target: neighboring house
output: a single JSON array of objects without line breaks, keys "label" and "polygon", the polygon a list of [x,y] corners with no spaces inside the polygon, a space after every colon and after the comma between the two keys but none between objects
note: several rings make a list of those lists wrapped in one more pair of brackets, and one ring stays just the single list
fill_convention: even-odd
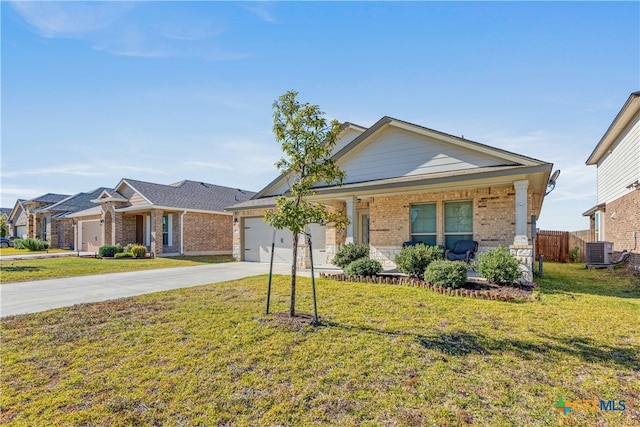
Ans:
[{"label": "neighboring house", "polygon": [[224,207],[247,200],[256,193],[243,190],[187,180],[169,185],[158,184],[123,178],[114,189],[105,189],[92,200],[94,207],[65,216],[76,222],[75,233],[76,248],[83,251],[97,251],[100,246],[108,244],[122,244],[136,243],[146,245],[148,250],[155,255],[204,254],[232,254],[232,214],[224,211]]},{"label": "neighboring house", "polygon": [[65,198],[58,202],[37,208],[33,211],[37,216],[36,223],[41,225],[41,238],[49,243],[51,248],[60,248],[71,249],[75,248],[74,243],[74,224],[73,220],[69,215],[88,209],[96,205],[91,201],[97,197],[108,188],[101,187],[92,191],[79,193]]},{"label": "neighboring house", "polygon": [[592,234],[592,240],[613,242],[614,260],[624,249],[630,252],[629,263],[640,268],[640,92],[632,93],[599,142],[586,162],[587,165],[597,165],[597,205],[583,214],[589,217]]},{"label": "neighboring house", "polygon": [[9,215],[8,214],[9,234],[10,236],[14,236],[19,238],[23,238],[27,237],[27,215],[26,210],[23,204],[26,201],[22,199],[18,199],[15,204]]},{"label": "neighboring house", "polygon": [[[345,123],[333,155],[337,163],[347,174],[343,187],[320,185],[309,199],[346,212],[352,222],[344,233],[330,225],[311,225],[314,264],[330,263],[337,250],[346,242],[369,243],[371,258],[381,261],[385,268],[395,268],[394,259],[406,241],[415,241],[451,248],[458,239],[472,239],[479,242],[480,251],[502,245],[511,247],[521,260],[527,271],[525,277],[530,278],[533,264],[531,234],[531,224],[540,214],[551,170],[552,164],[474,142],[385,116],[369,128]],[[268,261],[274,232],[262,219],[265,211],[275,207],[275,196],[286,194],[289,187],[289,176],[280,176],[248,201],[226,208],[234,213],[234,257],[247,261]],[[291,234],[287,231],[278,231],[275,238],[276,248],[274,256],[276,262],[291,262]],[[299,266],[309,266],[309,254],[307,248],[300,251]]]},{"label": "neighboring house", "polygon": [[6,215],[6,225],[7,227],[6,232],[7,230],[7,235],[5,236],[12,236],[12,225],[9,219],[12,209],[10,208],[0,208],[0,216],[5,215]]},{"label": "neighboring house", "polygon": [[[52,193],[48,193],[41,196],[36,197],[22,202],[22,207],[26,216],[26,237],[31,238],[38,238],[46,241],[51,244],[52,240],[52,212],[45,209],[72,196]],[[12,217],[18,214],[19,209],[13,208]],[[57,243],[57,238],[53,240]]]}]

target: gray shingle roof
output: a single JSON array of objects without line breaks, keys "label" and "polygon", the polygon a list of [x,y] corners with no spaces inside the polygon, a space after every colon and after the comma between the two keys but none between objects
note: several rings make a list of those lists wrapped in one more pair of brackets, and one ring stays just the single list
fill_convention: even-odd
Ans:
[{"label": "gray shingle roof", "polygon": [[60,202],[61,201],[66,198],[70,197],[70,195],[66,195],[50,193],[48,193],[28,200],[25,202],[34,202],[51,203],[51,204]]},{"label": "gray shingle roof", "polygon": [[224,208],[231,205],[243,202],[251,198],[255,194],[254,192],[195,181],[185,180],[169,185],[158,184],[124,178],[126,182],[154,205],[169,207],[174,207],[180,209],[191,209],[224,212]]},{"label": "gray shingle roof", "polygon": [[7,219],[10,215],[13,209],[11,208],[0,208],[0,217],[3,213],[4,214],[7,216]]},{"label": "gray shingle roof", "polygon": [[99,196],[103,191],[109,189],[101,187],[89,192],[79,193],[52,205],[39,209],[40,212],[45,210],[55,212],[61,212],[57,217],[64,215],[95,207],[97,205],[91,201]]}]

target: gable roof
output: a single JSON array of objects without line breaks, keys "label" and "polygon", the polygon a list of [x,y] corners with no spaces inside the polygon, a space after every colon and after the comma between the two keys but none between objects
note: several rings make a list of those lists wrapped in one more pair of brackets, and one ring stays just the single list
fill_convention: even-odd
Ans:
[{"label": "gable roof", "polygon": [[25,210],[24,206],[23,205],[24,199],[17,199],[15,204],[11,211],[11,212],[8,216],[9,221],[14,222],[17,215],[19,217],[18,213]]},{"label": "gable roof", "polygon": [[0,217],[3,213],[4,214],[7,216],[7,220],[11,214],[11,213],[13,209],[11,208],[0,208]]},{"label": "gable roof", "polygon": [[39,212],[46,211],[59,213],[54,218],[59,218],[64,216],[70,214],[94,207],[96,205],[91,201],[94,199],[105,190],[105,187],[101,187],[89,192],[83,192],[66,198],[54,204],[38,209]]},{"label": "gable roof", "polygon": [[363,142],[379,132],[387,126],[392,126],[422,135],[437,139],[450,144],[504,159],[507,162],[529,166],[544,163],[542,161],[480,143],[455,136],[401,120],[389,116],[385,116],[374,124],[358,137],[333,156],[334,160],[338,160]]},{"label": "gable roof", "polygon": [[47,193],[37,197],[24,201],[24,203],[35,202],[44,203],[48,203],[52,204],[57,203],[71,196],[69,195],[58,194],[52,193]]},{"label": "gable roof", "polygon": [[124,186],[128,186],[147,201],[150,205],[180,209],[202,210],[207,211],[223,212],[226,206],[246,201],[256,194],[249,191],[196,181],[185,180],[169,185],[159,184],[123,178],[116,188],[117,192]]},{"label": "gable roof", "polygon": [[[346,144],[341,145],[332,157],[347,173],[345,184],[367,183],[372,181],[397,179],[410,175],[423,180],[433,175],[452,171],[473,170],[479,172],[489,172],[493,168],[509,167],[509,173],[519,173],[518,167],[523,170],[535,168],[551,169],[551,164],[532,158],[441,132],[387,116],[385,116]],[[389,129],[400,130],[414,136],[414,145],[420,150],[418,155],[412,154],[406,159],[395,159],[399,169],[405,168],[405,172],[390,176],[383,166],[379,168],[365,160],[358,160],[363,165],[357,165],[360,170],[368,169],[367,173],[353,174],[344,165],[354,161],[364,148],[376,142]],[[432,166],[441,161],[441,152],[429,159],[423,158],[424,148],[428,143],[441,150],[468,158],[473,157],[479,161],[470,163],[456,158],[457,165]],[[259,192],[252,199],[275,196],[286,192],[288,175],[282,174]],[[377,160],[382,166],[390,163],[389,156],[378,156]],[[316,188],[328,187],[320,184]]]},{"label": "gable roof", "polygon": [[596,146],[586,162],[587,165],[593,165],[598,163],[605,154],[609,152],[613,145],[616,143],[620,136],[640,113],[640,91],[631,94],[624,105],[615,118],[601,139]]}]

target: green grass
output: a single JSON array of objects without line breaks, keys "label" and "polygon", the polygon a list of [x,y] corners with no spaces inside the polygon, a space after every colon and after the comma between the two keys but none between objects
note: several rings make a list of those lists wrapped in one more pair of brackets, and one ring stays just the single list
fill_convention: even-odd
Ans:
[{"label": "green grass", "polygon": [[7,248],[0,248],[0,256],[19,255],[38,254],[55,253],[59,253],[66,252],[71,253],[74,251],[62,249],[50,249],[42,251],[30,251],[26,249],[18,249],[11,247]]},{"label": "green grass", "polygon": [[[506,426],[551,425],[581,426],[586,425],[636,426],[640,417],[640,284],[637,278],[610,271],[590,271],[580,265],[547,264],[537,302],[515,303],[446,296],[418,288],[317,280],[318,302],[322,326],[286,326],[264,315],[267,276],[6,318],[2,321],[1,421],[10,425],[183,425],[333,425],[348,426],[485,425]],[[573,412],[565,416],[553,408],[559,399],[626,400],[626,412]],[[288,304],[288,278],[280,275],[274,279],[273,311],[284,311]],[[300,279],[298,310],[311,312],[309,279]]]},{"label": "green grass", "polygon": [[210,263],[231,262],[233,257],[225,255],[199,256],[163,257],[140,259],[107,259],[68,257],[22,260],[6,260],[1,262],[0,271],[0,282],[3,284],[15,282],[87,275],[119,272],[200,265]]}]

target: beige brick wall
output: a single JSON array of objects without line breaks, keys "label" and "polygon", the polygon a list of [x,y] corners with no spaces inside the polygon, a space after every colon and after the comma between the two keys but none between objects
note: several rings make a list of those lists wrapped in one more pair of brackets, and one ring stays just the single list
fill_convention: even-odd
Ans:
[{"label": "beige brick wall", "polygon": [[[614,252],[617,253],[627,250],[633,254],[630,258],[630,263],[634,265],[640,266],[640,190],[634,190],[626,195],[606,205],[606,212],[604,216],[605,241],[610,241],[614,243]],[[636,240],[633,236],[634,231],[636,232]]]},{"label": "beige brick wall", "polygon": [[[185,235],[184,248],[185,253],[196,252],[209,252],[223,254],[231,254],[233,243],[233,218],[229,215],[197,213],[189,212],[184,217],[184,233]],[[179,238],[180,215],[178,214],[174,220],[174,226],[177,222],[178,228],[178,232],[174,235]],[[179,245],[179,240],[176,244],[174,237],[174,245]]]},{"label": "beige brick wall", "polygon": [[118,237],[117,242],[124,246],[137,243],[144,244],[144,242],[137,242],[136,235],[136,215],[129,215],[118,213],[116,221],[116,230]]},{"label": "beige brick wall", "polygon": [[69,249],[74,242],[74,234],[73,219],[58,219],[54,221],[53,229],[55,230],[55,234],[52,237],[52,247],[59,248]]},{"label": "beige brick wall", "polygon": [[[427,203],[436,203],[437,219],[437,243],[443,246],[445,241],[444,226],[444,201],[473,200],[473,230],[474,240],[478,241],[480,250],[485,250],[502,245],[507,247],[513,244],[515,236],[515,191],[512,185],[491,187],[450,191],[388,196],[377,196],[370,202],[370,235],[371,257],[380,261],[385,268],[395,268],[393,261],[399,251],[403,242],[411,240],[410,208],[412,204]],[[528,202],[531,206],[531,194],[529,193]],[[530,238],[530,225],[528,225],[527,232]]]},{"label": "beige brick wall", "polygon": [[512,244],[515,236],[515,193],[512,186],[503,186],[441,192],[393,196],[379,196],[374,198],[370,205],[370,237],[372,246],[401,246],[403,242],[411,240],[410,208],[412,204],[427,203],[436,203],[437,215],[437,243],[444,245],[444,201],[473,200],[473,215],[474,219],[473,228],[474,239],[478,241],[480,246],[487,247],[508,246]]},{"label": "beige brick wall", "polygon": [[164,214],[162,210],[151,210],[151,230],[150,251],[156,255],[161,255],[163,252],[163,229],[162,218]]}]

